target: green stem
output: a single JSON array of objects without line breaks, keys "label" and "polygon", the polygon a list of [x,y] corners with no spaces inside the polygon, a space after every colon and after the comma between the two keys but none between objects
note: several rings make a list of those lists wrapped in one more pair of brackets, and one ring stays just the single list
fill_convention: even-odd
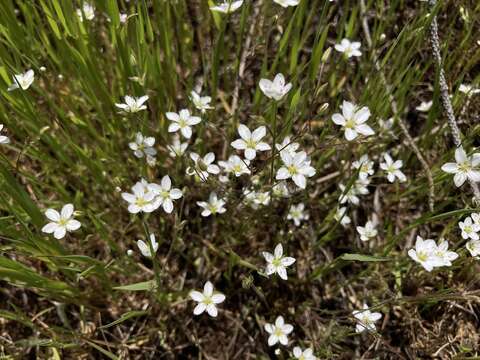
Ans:
[{"label": "green stem", "polygon": [[271,168],[270,175],[270,183],[273,184],[274,167],[276,154],[276,144],[277,138],[276,140],[277,134],[277,103],[278,102],[274,101],[273,108],[272,131],[273,135],[272,144]]},{"label": "green stem", "polygon": [[156,253],[153,248],[152,244],[150,240],[150,232],[149,232],[147,223],[145,219],[146,218],[142,218],[142,222],[147,238],[147,243],[149,247],[154,270],[155,277],[156,281],[157,289],[160,289],[162,284],[161,278],[161,274],[160,270],[159,265],[156,259]]}]

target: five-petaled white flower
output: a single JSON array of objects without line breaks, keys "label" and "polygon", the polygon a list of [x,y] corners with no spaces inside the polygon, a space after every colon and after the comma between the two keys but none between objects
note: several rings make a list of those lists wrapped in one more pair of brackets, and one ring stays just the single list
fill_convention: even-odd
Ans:
[{"label": "five-petaled white flower", "polygon": [[76,10],[77,16],[78,16],[80,21],[83,22],[84,14],[85,16],[85,18],[90,21],[94,19],[95,15],[95,7],[89,3],[85,2],[84,3],[82,9],[78,9]]},{"label": "five-petaled white flower", "polygon": [[144,137],[139,131],[136,135],[135,142],[129,143],[130,149],[134,151],[134,155],[139,158],[145,157],[153,157],[156,155],[156,151],[153,147],[155,143],[155,137]]},{"label": "five-petaled white flower", "polygon": [[243,174],[250,174],[251,172],[249,168],[248,167],[250,163],[250,161],[246,159],[242,159],[237,155],[231,155],[228,159],[228,161],[219,161],[218,164],[225,169],[225,172],[234,174],[237,178]]},{"label": "five-petaled white flower", "polygon": [[367,154],[363,154],[360,159],[352,163],[353,168],[358,169],[359,171],[358,175],[360,179],[367,179],[368,177],[369,176],[374,174],[374,170],[373,168],[374,162],[370,160]]},{"label": "five-petaled white flower", "polygon": [[219,199],[216,193],[212,192],[209,196],[208,202],[200,201],[196,202],[198,203],[196,204],[204,209],[201,214],[202,216],[207,217],[211,215],[221,214],[226,212],[226,209],[224,208],[225,202],[223,199]]},{"label": "five-petaled white flower", "polygon": [[401,169],[403,165],[403,161],[402,160],[398,160],[394,161],[389,154],[385,153],[384,158],[385,162],[380,164],[380,168],[386,172],[388,181],[391,183],[393,183],[397,177],[400,182],[404,182],[406,181],[406,177],[402,171],[399,169]]},{"label": "five-petaled white flower", "polygon": [[266,130],[265,126],[261,126],[256,129],[252,133],[246,125],[240,124],[238,127],[238,133],[241,138],[236,140],[231,143],[231,146],[238,150],[244,150],[244,154],[246,159],[251,160],[255,159],[256,155],[256,151],[267,151],[271,149],[270,145],[264,142],[261,142],[261,140],[266,134]]},{"label": "five-petaled white flower", "polygon": [[[143,256],[151,258],[152,257],[152,253],[150,247],[151,246],[142,240],[137,240],[137,245],[139,249]],[[159,245],[156,240],[154,233],[150,234],[150,242],[153,253],[154,254],[157,252]]]},{"label": "five-petaled white flower", "polygon": [[478,88],[472,85],[465,84],[461,84],[459,87],[459,91],[467,95],[467,97],[480,93],[480,88]]},{"label": "five-petaled white flower", "polygon": [[340,44],[336,44],[335,47],[336,50],[344,54],[347,58],[354,57],[352,56],[358,57],[362,55],[361,51],[359,50],[361,46],[361,42],[352,42],[348,39],[345,38],[341,40]]},{"label": "five-petaled white flower", "polygon": [[293,181],[299,188],[304,189],[306,188],[306,177],[310,177],[314,176],[316,172],[314,168],[310,165],[311,161],[307,156],[306,152],[302,151],[294,154],[287,152],[282,151],[280,155],[283,162],[283,166],[277,171],[276,176],[276,180],[281,180],[292,179]]},{"label": "five-petaled white flower", "polygon": [[46,216],[51,222],[47,224],[42,228],[42,232],[48,233],[49,234],[53,233],[56,239],[60,239],[65,236],[67,231],[72,232],[80,228],[82,223],[72,218],[74,217],[74,206],[71,204],[67,204],[62,207],[61,213],[53,209],[47,209],[45,213]]},{"label": "five-petaled white flower", "polygon": [[191,126],[197,125],[201,122],[201,118],[196,116],[191,116],[190,112],[186,109],[182,109],[178,114],[173,112],[167,112],[166,117],[172,122],[168,128],[168,132],[177,132],[179,129],[181,133],[186,139],[190,139],[192,135],[192,130]]},{"label": "five-petaled white flower", "polygon": [[276,319],[274,324],[267,323],[264,327],[266,332],[269,334],[268,343],[269,347],[279,343],[283,345],[288,345],[288,339],[287,335],[289,335],[293,330],[293,326],[289,324],[285,324],[283,316],[278,316]]},{"label": "five-petaled white flower", "polygon": [[13,75],[13,81],[12,85],[9,86],[7,90],[10,91],[20,88],[23,90],[27,90],[30,87],[34,80],[34,71],[31,69],[24,73]]},{"label": "five-petaled white flower", "polygon": [[461,235],[463,239],[467,239],[478,240],[480,239],[478,232],[480,231],[480,225],[475,222],[473,222],[471,217],[467,217],[462,223],[462,221],[458,222],[458,225],[461,230]]},{"label": "five-petaled white flower", "polygon": [[142,179],[142,181],[136,183],[132,188],[132,193],[128,193],[124,192],[121,195],[123,199],[129,203],[128,207],[128,211],[133,214],[141,212],[149,213],[152,212],[158,208],[159,204],[155,201],[156,195],[153,191],[150,190],[150,185],[146,181]]},{"label": "five-petaled white flower", "polygon": [[292,204],[289,209],[289,211],[287,217],[288,220],[293,220],[295,226],[300,226],[301,222],[304,220],[308,220],[309,216],[308,212],[304,211],[305,207],[304,203],[300,203],[297,205]]},{"label": "five-petaled white flower", "polygon": [[209,281],[207,281],[204,286],[203,293],[195,290],[193,290],[188,294],[192,299],[198,303],[194,309],[194,315],[200,315],[206,310],[210,316],[215,317],[218,315],[218,311],[216,305],[222,303],[225,299],[225,295],[218,293],[214,293],[214,289],[213,284]]},{"label": "five-petaled white flower", "polygon": [[226,0],[224,2],[216,6],[214,6],[210,7],[210,10],[223,13],[231,13],[235,11],[241,7],[243,3],[243,0],[234,1]]},{"label": "five-petaled white flower", "polygon": [[365,225],[364,227],[358,226],[356,228],[360,236],[360,240],[364,241],[368,241],[368,240],[377,236],[378,232],[376,228],[376,223],[375,225],[372,221],[368,220]]},{"label": "five-petaled white flower", "polygon": [[428,112],[431,108],[433,104],[433,101],[426,101],[428,102],[422,101],[420,105],[416,107],[416,110],[422,112]]},{"label": "five-petaled white flower", "polygon": [[220,173],[220,169],[217,165],[212,163],[215,161],[215,154],[212,152],[206,154],[202,159],[197,153],[191,152],[190,157],[194,163],[194,167],[188,167],[186,171],[187,171],[187,175],[194,175],[200,178],[200,180],[205,181],[207,180],[210,174],[216,175]]},{"label": "five-petaled white flower", "polygon": [[285,80],[284,75],[280,73],[275,76],[273,81],[266,79],[262,79],[259,81],[259,85],[262,92],[269,98],[279,101],[289,92],[292,86],[292,83],[285,84]]},{"label": "five-petaled white flower", "polygon": [[255,197],[254,195],[253,201],[254,205],[258,206],[259,205],[263,205],[265,206],[269,204],[271,199],[270,193],[268,192],[254,192]]},{"label": "five-petaled white flower", "polygon": [[297,346],[293,348],[293,354],[296,359],[303,360],[317,360],[317,357],[314,355],[313,350],[312,348],[308,348],[302,351],[303,350],[299,347]]},{"label": "five-petaled white flower", "polygon": [[336,112],[332,117],[332,121],[337,125],[341,125],[344,129],[344,133],[346,140],[351,141],[353,140],[360,134],[367,136],[373,135],[375,133],[371,127],[366,124],[366,122],[370,116],[370,111],[367,107],[363,107],[359,108],[354,104],[347,101],[343,101],[341,108],[342,110],[342,114]]},{"label": "five-petaled white flower", "polygon": [[194,91],[191,91],[191,100],[196,108],[196,109],[202,111],[200,112],[205,113],[207,109],[208,110],[213,109],[213,107],[209,105],[211,101],[212,100],[210,96],[202,96]]},{"label": "five-petaled white flower", "polygon": [[345,207],[338,207],[334,216],[334,218],[335,220],[340,222],[342,226],[346,227],[345,226],[351,223],[351,221],[350,217],[346,214],[347,208]]},{"label": "five-petaled white flower", "polygon": [[480,240],[471,240],[466,243],[466,247],[468,251],[469,251],[471,256],[476,258],[480,257]]},{"label": "five-petaled white flower", "polygon": [[375,323],[382,318],[382,314],[378,312],[371,312],[366,304],[363,305],[363,310],[356,310],[352,312],[352,313],[355,318],[357,322],[356,327],[356,333],[360,333],[366,330],[369,331],[375,331],[376,329]]},{"label": "five-petaled white flower", "polygon": [[473,182],[480,182],[480,171],[477,167],[480,163],[480,153],[475,153],[471,156],[468,156],[462,147],[458,147],[455,151],[455,163],[452,162],[444,164],[441,169],[445,172],[454,174],[454,182],[457,187],[462,186],[467,179]]},{"label": "five-petaled white flower", "polygon": [[451,261],[455,260],[458,256],[457,252],[448,251],[448,241],[442,241],[438,246],[434,240],[430,239],[424,240],[419,236],[417,236],[415,248],[408,251],[408,255],[415,261],[421,264],[427,272],[431,272],[434,267],[451,266]]},{"label": "five-petaled white flower", "polygon": [[188,146],[188,142],[182,143],[181,143],[179,135],[175,135],[172,144],[166,146],[169,151],[169,155],[172,157],[182,157],[185,152]]},{"label": "five-petaled white flower", "polygon": [[285,8],[289,6],[297,6],[300,2],[300,0],[274,0],[274,2]]},{"label": "five-petaled white flower", "polygon": [[172,188],[172,183],[170,178],[167,174],[161,179],[161,183],[160,185],[152,183],[153,184],[149,184],[149,190],[153,192],[156,196],[154,202],[157,207],[162,206],[166,213],[171,213],[173,210],[173,201],[181,198],[183,195],[181,190],[177,188]]},{"label": "five-petaled white flower", "polygon": [[295,142],[292,142],[289,136],[286,136],[283,141],[283,142],[279,144],[275,144],[276,149],[280,152],[284,151],[289,152],[293,157],[299,148],[299,144]]},{"label": "five-petaled white flower", "polygon": [[145,95],[140,97],[134,97],[127,95],[124,98],[125,103],[116,103],[115,106],[120,109],[126,113],[134,113],[147,109],[147,106],[143,104],[149,99],[149,95]]},{"label": "five-petaled white flower", "polygon": [[[6,144],[10,143],[10,139],[6,136],[4,135],[0,135],[0,144]],[[3,130],[4,126],[3,124],[0,124],[0,133]]]},{"label": "five-petaled white flower", "polygon": [[296,259],[292,257],[283,257],[283,246],[278,243],[274,250],[274,254],[267,252],[261,252],[266,261],[267,265],[265,272],[267,276],[277,273],[281,279],[286,280],[288,279],[286,268],[294,263],[295,263]]}]

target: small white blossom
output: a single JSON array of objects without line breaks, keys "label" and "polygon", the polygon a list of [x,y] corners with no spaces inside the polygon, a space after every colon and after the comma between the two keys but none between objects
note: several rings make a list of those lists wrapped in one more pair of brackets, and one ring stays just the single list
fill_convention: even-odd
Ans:
[{"label": "small white blossom", "polygon": [[45,216],[51,221],[42,228],[42,232],[50,234],[53,233],[56,239],[62,239],[66,234],[66,232],[73,232],[81,227],[81,223],[73,218],[74,216],[74,206],[71,204],[67,204],[62,207],[61,213],[53,209],[46,209]]},{"label": "small white blossom", "polygon": [[341,40],[340,44],[336,44],[335,46],[335,50],[344,54],[348,58],[350,58],[354,56],[359,58],[362,54],[360,50],[361,44],[360,42],[352,42],[348,39],[346,39],[346,38]]},{"label": "small white blossom", "polygon": [[265,206],[269,204],[271,199],[270,194],[269,192],[255,192],[255,195],[253,199],[254,204],[258,206],[259,205],[263,205]]},{"label": "small white blossom", "polygon": [[148,156],[153,157],[156,155],[156,151],[153,147],[155,143],[155,137],[144,137],[139,131],[136,135],[135,142],[128,143],[130,148],[134,153],[137,158],[141,158],[145,156],[148,157]]},{"label": "small white blossom", "polygon": [[440,264],[438,265],[439,267],[444,266],[451,266],[452,264],[451,262],[458,258],[459,255],[455,252],[447,250],[449,246],[448,242],[443,239],[440,239],[439,243],[436,249],[434,254],[437,258]]},{"label": "small white blossom", "polygon": [[358,175],[360,179],[367,179],[368,177],[369,176],[374,174],[374,168],[373,170],[374,162],[370,160],[367,154],[365,154],[358,160],[353,162],[352,164],[353,168],[358,169],[359,169],[359,171]]},{"label": "small white blossom", "polygon": [[183,194],[181,190],[177,188],[172,188],[171,178],[166,174],[161,180],[161,184],[160,185],[153,183],[148,186],[149,190],[153,192],[156,197],[154,201],[157,207],[162,206],[166,213],[170,213],[174,210],[173,201],[182,198]]},{"label": "small white blossom", "polygon": [[243,3],[243,0],[234,1],[226,0],[224,2],[216,6],[209,7],[211,11],[214,11],[224,13],[231,13],[235,11],[241,7]]},{"label": "small white blossom", "polygon": [[356,333],[360,333],[366,330],[369,331],[375,331],[376,329],[375,323],[382,318],[382,314],[378,312],[371,312],[366,304],[363,305],[363,310],[356,310],[352,313],[355,318],[357,322],[356,327]]},{"label": "small white blossom", "polygon": [[266,79],[261,79],[259,83],[260,88],[264,95],[274,100],[279,101],[289,92],[292,86],[292,83],[285,84],[285,80],[284,75],[280,73],[275,76],[273,81]]},{"label": "small white blossom", "polygon": [[458,254],[452,251],[448,251],[448,241],[443,241],[437,246],[434,240],[430,239],[424,240],[419,236],[417,236],[415,248],[408,251],[408,255],[415,261],[421,264],[426,271],[430,272],[436,267],[451,266],[451,261],[455,260],[458,256]]},{"label": "small white blossom", "polygon": [[343,204],[347,202],[355,205],[359,205],[359,199],[358,195],[365,195],[369,193],[368,187],[369,183],[369,179],[358,179],[349,189],[345,194],[346,186],[342,184],[339,184],[339,189],[340,187],[341,193],[339,199],[340,204]]},{"label": "small white blossom", "polygon": [[288,279],[286,268],[291,265],[297,261],[292,257],[283,257],[283,248],[281,244],[278,244],[274,250],[274,254],[267,252],[261,252],[266,261],[267,265],[265,272],[269,276],[276,273],[280,276],[281,279],[286,280]]},{"label": "small white blossom", "polygon": [[78,9],[76,10],[77,16],[78,16],[80,21],[83,22],[84,16],[82,15],[85,15],[86,20],[88,20],[90,21],[94,19],[95,15],[95,7],[92,5],[86,2],[84,2],[83,7],[82,9]]},{"label": "small white blossom", "polygon": [[[6,144],[10,143],[10,139],[6,136],[4,135],[0,135],[0,144]],[[3,130],[4,126],[3,124],[0,124],[0,133]]]},{"label": "small white blossom", "polygon": [[196,109],[202,111],[200,112],[205,113],[207,109],[208,110],[213,109],[213,107],[209,105],[212,99],[208,96],[201,96],[193,90],[191,93],[191,100],[196,108]]},{"label": "small white blossom", "polygon": [[274,197],[287,198],[291,195],[290,194],[289,190],[285,181],[281,181],[277,183],[272,187],[272,194]]},{"label": "small white blossom", "polygon": [[466,247],[472,257],[479,258],[480,256],[480,240],[471,240],[466,243]]},{"label": "small white blossom", "polygon": [[386,172],[388,181],[392,184],[394,182],[396,177],[400,182],[404,182],[407,180],[405,175],[404,174],[400,169],[401,169],[403,165],[403,161],[402,160],[398,160],[394,161],[389,154],[385,153],[384,158],[385,162],[380,164],[380,168]]},{"label": "small white blossom", "polygon": [[346,214],[347,208],[345,207],[341,207],[337,208],[334,218],[336,221],[340,221],[341,225],[345,227],[347,225],[351,223],[351,221],[350,217]]},{"label": "small white blossom", "polygon": [[369,220],[365,225],[364,227],[358,226],[357,225],[356,229],[360,236],[360,240],[363,241],[367,241],[377,236],[378,232],[376,228],[376,226],[373,222]]},{"label": "small white blossom", "polygon": [[358,134],[361,134],[365,136],[369,136],[375,133],[371,127],[366,124],[366,122],[369,118],[371,114],[368,107],[364,107],[360,108],[353,104],[347,101],[343,101],[341,108],[343,114],[337,113],[332,116],[332,120],[335,124],[343,127],[345,134],[346,140],[351,141],[357,138]]},{"label": "small white blossom", "polygon": [[316,172],[314,168],[310,165],[311,161],[307,156],[306,152],[302,151],[294,154],[290,154],[289,152],[283,152],[283,150],[280,154],[283,164],[283,166],[277,171],[276,176],[276,180],[281,180],[292,179],[293,181],[299,188],[304,189],[306,188],[306,178],[314,176]]},{"label": "small white blossom", "polygon": [[281,152],[285,151],[291,154],[293,157],[298,150],[300,145],[299,144],[295,142],[291,142],[290,136],[286,136],[283,141],[282,143],[274,145],[279,152]]},{"label": "small white blossom", "polygon": [[461,235],[463,239],[467,239],[478,240],[480,239],[478,232],[480,231],[480,225],[474,222],[473,222],[471,217],[467,217],[464,221],[465,222],[459,221],[458,225],[461,230]]},{"label": "small white blossom", "polygon": [[462,186],[467,179],[474,182],[480,182],[480,170],[477,168],[480,163],[480,153],[475,153],[471,156],[467,156],[466,152],[460,147],[455,150],[455,163],[452,162],[444,164],[441,169],[445,172],[449,173],[454,174],[454,182],[457,187]]},{"label": "small white blossom", "polygon": [[274,2],[285,8],[291,6],[297,6],[300,2],[300,0],[274,0]]},{"label": "small white blossom", "polygon": [[174,158],[183,156],[188,146],[188,142],[182,143],[181,143],[180,139],[179,135],[175,136],[174,137],[172,144],[166,146],[169,151],[169,155]]},{"label": "small white blossom", "polygon": [[215,155],[213,152],[207,153],[202,159],[197,153],[191,152],[190,157],[194,163],[194,167],[187,167],[187,175],[194,175],[200,178],[200,180],[205,181],[207,180],[210,174],[216,175],[220,173],[220,168],[216,165],[212,163],[215,161]]},{"label": "small white blossom", "polygon": [[167,112],[166,117],[173,122],[169,124],[168,131],[169,133],[180,131],[183,136],[187,139],[190,139],[192,135],[192,126],[199,124],[201,122],[201,118],[196,116],[191,116],[190,112],[186,109],[182,109],[178,114],[173,112]]},{"label": "small white blossom", "polygon": [[209,281],[207,281],[204,286],[203,293],[195,290],[191,291],[188,295],[195,301],[199,303],[194,309],[194,315],[200,315],[206,310],[210,316],[215,317],[218,315],[218,311],[216,305],[221,303],[225,301],[225,295],[218,293],[214,293],[214,289],[213,284]]},{"label": "small white blossom", "polygon": [[124,192],[121,195],[123,199],[129,203],[128,207],[128,211],[133,214],[141,212],[150,213],[157,209],[159,205],[154,201],[156,197],[155,193],[149,189],[149,185],[146,181],[142,179],[142,181],[136,183],[132,188],[132,193],[128,193]]},{"label": "small white blossom", "polygon": [[216,193],[212,192],[209,196],[209,198],[208,202],[198,201],[196,204],[204,209],[201,214],[203,217],[207,217],[211,215],[221,214],[226,212],[226,209],[224,208],[225,202],[223,199],[218,198]]},{"label": "small white blossom", "polygon": [[149,99],[149,96],[147,95],[139,97],[133,97],[128,95],[124,97],[124,99],[125,103],[116,103],[115,106],[120,109],[126,113],[134,113],[147,109],[147,106],[143,104]]},{"label": "small white blossom", "polygon": [[293,220],[295,226],[300,226],[300,225],[303,220],[307,220],[309,219],[309,215],[308,213],[304,211],[305,207],[306,206],[302,203],[297,204],[299,205],[294,205],[292,204],[289,209],[289,214],[288,212],[287,219],[289,220]]},{"label": "small white blossom", "polygon": [[317,358],[313,353],[313,349],[309,348],[306,349],[302,351],[303,350],[299,347],[297,346],[293,348],[293,354],[296,359],[303,360],[317,360]]},{"label": "small white blossom", "polygon": [[[150,247],[150,245],[146,243],[142,240],[137,240],[137,245],[139,249],[143,256],[150,258],[152,257],[152,253]],[[150,234],[150,243],[154,254],[157,252],[159,245],[156,240],[154,233]]]},{"label": "small white blossom", "polygon": [[288,345],[288,339],[287,335],[289,335],[293,330],[293,326],[289,324],[285,324],[283,316],[278,316],[276,319],[274,324],[267,323],[264,327],[266,332],[269,334],[268,343],[269,347],[279,343],[285,346]]},{"label": "small white blossom", "polygon": [[228,161],[219,161],[218,164],[222,167],[224,168],[225,172],[234,174],[237,178],[243,174],[250,174],[251,172],[249,168],[248,167],[250,163],[250,161],[246,159],[244,160],[239,157],[240,156],[235,155],[231,155],[228,159]]},{"label": "small white blossom", "polygon": [[480,93],[480,88],[475,87],[471,85],[463,84],[461,84],[459,88],[459,91],[465,94],[469,97],[473,95],[478,94]]},{"label": "small white blossom", "polygon": [[431,108],[433,104],[433,101],[430,101],[426,102],[422,101],[420,105],[416,107],[416,110],[422,112],[428,112]]},{"label": "small white blossom", "polygon": [[238,127],[238,133],[241,138],[234,141],[231,144],[232,147],[238,150],[244,150],[244,154],[246,159],[251,160],[255,159],[257,151],[267,151],[271,149],[270,145],[266,143],[261,141],[266,134],[266,130],[265,126],[261,126],[256,129],[252,133],[246,125],[240,124]]},{"label": "small white blossom", "polygon": [[10,91],[20,88],[23,90],[27,90],[30,87],[34,80],[34,71],[30,69],[24,73],[13,75],[13,81],[12,85],[9,86],[7,90]]}]

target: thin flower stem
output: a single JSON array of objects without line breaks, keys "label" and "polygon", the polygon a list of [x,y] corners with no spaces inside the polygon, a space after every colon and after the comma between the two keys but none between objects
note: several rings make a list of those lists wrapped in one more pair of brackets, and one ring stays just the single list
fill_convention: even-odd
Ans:
[{"label": "thin flower stem", "polygon": [[276,146],[275,146],[277,139],[276,140],[277,134],[277,110],[278,106],[276,101],[275,100],[273,104],[273,108],[272,131],[273,135],[272,142],[272,153],[271,164],[270,179],[270,183],[272,184],[274,180],[273,176],[274,174],[274,167],[276,152]]},{"label": "thin flower stem", "polygon": [[157,285],[157,289],[160,289],[162,284],[161,277],[161,275],[159,265],[156,259],[156,253],[153,248],[150,238],[150,233],[148,229],[148,225],[145,218],[142,218],[142,223],[145,231],[146,237],[146,241],[148,245],[150,250],[151,258],[153,264],[156,283]]}]

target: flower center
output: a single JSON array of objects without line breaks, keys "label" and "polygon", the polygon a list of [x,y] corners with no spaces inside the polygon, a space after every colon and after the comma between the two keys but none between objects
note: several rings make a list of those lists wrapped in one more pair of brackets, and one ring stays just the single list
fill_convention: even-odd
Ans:
[{"label": "flower center", "polygon": [[58,225],[60,226],[64,226],[68,223],[68,219],[62,218],[58,221]]},{"label": "flower center", "polygon": [[256,147],[256,142],[252,139],[250,139],[246,141],[246,145],[248,149],[249,148],[255,149]]},{"label": "flower center", "polygon": [[465,162],[458,165],[458,167],[459,171],[462,172],[466,173],[470,171],[471,169],[471,165],[467,162]]},{"label": "flower center", "polygon": [[274,333],[276,337],[279,337],[283,335],[283,333],[281,329],[280,328],[276,328]]},{"label": "flower center", "polygon": [[354,119],[351,118],[347,120],[344,126],[345,128],[354,129],[356,125],[356,123]]},{"label": "flower center", "polygon": [[135,202],[136,205],[140,207],[142,207],[148,204],[149,202],[147,201],[143,198],[137,198]]},{"label": "flower center", "polygon": [[289,166],[287,167],[289,168],[287,168],[290,175],[294,175],[298,173],[298,171],[296,167],[297,166],[291,165]]}]

